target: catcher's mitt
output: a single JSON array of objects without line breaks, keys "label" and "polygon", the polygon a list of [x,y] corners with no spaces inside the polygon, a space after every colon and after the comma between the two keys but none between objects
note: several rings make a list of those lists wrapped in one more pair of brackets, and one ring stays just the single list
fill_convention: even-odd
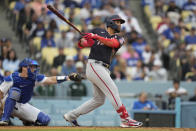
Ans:
[{"label": "catcher's mitt", "polygon": [[68,75],[69,79],[73,81],[82,81],[80,80],[84,79],[84,77],[77,73],[72,73]]}]

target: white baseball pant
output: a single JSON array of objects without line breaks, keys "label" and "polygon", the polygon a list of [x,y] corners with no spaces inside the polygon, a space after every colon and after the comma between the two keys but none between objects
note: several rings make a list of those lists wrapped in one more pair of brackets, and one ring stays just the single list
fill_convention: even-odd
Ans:
[{"label": "white baseball pant", "polygon": [[95,109],[104,104],[105,98],[106,95],[112,104],[116,111],[117,110],[123,105],[119,96],[119,92],[117,87],[114,82],[111,78],[109,69],[100,64],[95,63],[95,60],[89,59],[87,65],[86,69],[86,73],[88,80],[90,80],[93,84],[94,93],[93,98],[87,101],[83,104],[69,113],[70,116],[72,120],[76,119],[81,115],[85,114]]}]

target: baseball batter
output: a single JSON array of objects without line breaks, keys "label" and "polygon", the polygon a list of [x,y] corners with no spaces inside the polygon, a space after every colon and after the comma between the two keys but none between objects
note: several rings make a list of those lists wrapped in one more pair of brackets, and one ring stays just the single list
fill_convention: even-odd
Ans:
[{"label": "baseball batter", "polygon": [[79,42],[78,45],[81,48],[87,47],[91,47],[90,55],[89,56],[86,71],[86,75],[88,79],[89,80],[93,83],[94,87],[94,94],[93,98],[89,100],[77,108],[69,112],[64,115],[64,119],[69,122],[74,126],[79,126],[76,119],[81,115],[85,114],[95,109],[104,104],[105,98],[106,97],[108,98],[119,115],[121,119],[121,127],[137,127],[142,126],[142,123],[134,120],[130,118],[126,109],[124,105],[123,105],[119,96],[118,88],[117,87],[113,81],[110,76],[109,66],[112,59],[112,58],[118,50],[123,44],[125,39],[115,34],[120,32],[121,26],[125,21],[126,20],[121,19],[118,15],[114,15],[106,19],[106,31],[105,29],[97,28],[92,30],[92,33],[86,33]]},{"label": "baseball batter", "polygon": [[35,107],[27,103],[30,101],[30,100],[33,94],[33,89],[35,85],[40,83],[45,84],[54,84],[63,82],[69,80],[73,80],[78,81],[82,78],[78,75],[79,74],[73,73],[68,76],[58,76],[46,77],[42,74],[38,74],[39,66],[38,62],[34,60],[27,58],[25,58],[19,65],[20,68],[19,71],[13,73],[9,76],[4,78],[4,82],[0,85],[0,100],[4,99],[5,101],[3,113],[0,123],[1,127],[2,126],[8,125],[9,119],[11,115],[17,117],[21,120],[26,122],[30,122],[36,125],[43,125],[47,126],[50,121],[50,117]]}]

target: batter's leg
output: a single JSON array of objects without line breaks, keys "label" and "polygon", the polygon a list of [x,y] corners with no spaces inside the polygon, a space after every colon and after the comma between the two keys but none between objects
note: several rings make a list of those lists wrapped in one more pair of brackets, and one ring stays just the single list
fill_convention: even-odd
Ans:
[{"label": "batter's leg", "polygon": [[89,67],[89,69],[92,73],[90,78],[89,79],[98,86],[99,89],[107,96],[109,100],[112,104],[115,109],[118,110],[122,105],[122,103],[120,98],[118,89],[114,82],[111,78],[109,72],[110,71],[101,65],[93,63],[88,63]]},{"label": "batter's leg", "polygon": [[140,122],[138,122],[130,118],[128,113],[124,105],[123,106],[120,98],[118,89],[114,82],[111,78],[109,74],[107,69],[100,65],[93,63],[89,63],[91,68],[92,74],[91,81],[95,83],[104,94],[108,97],[114,108],[115,108],[121,119],[121,127],[137,127],[142,126],[142,123]]},{"label": "batter's leg", "polygon": [[69,112],[64,115],[64,118],[70,122],[71,121],[75,120],[81,115],[86,114],[95,109],[104,104],[105,100],[105,96],[103,92],[94,84],[93,86],[94,88],[94,94],[93,98],[87,101],[83,104],[77,108],[72,111]]}]

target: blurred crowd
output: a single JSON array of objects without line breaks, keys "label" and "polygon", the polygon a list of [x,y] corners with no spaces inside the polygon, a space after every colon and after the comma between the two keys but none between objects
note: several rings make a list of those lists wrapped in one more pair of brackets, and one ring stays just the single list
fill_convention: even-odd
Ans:
[{"label": "blurred crowd", "polygon": [[[122,32],[119,34],[126,39],[125,45],[117,52],[111,63],[111,77],[116,80],[139,80],[152,81],[159,80],[164,81],[176,79],[181,80],[192,81],[196,81],[196,65],[195,61],[196,53],[192,45],[196,44],[195,24],[196,20],[196,8],[194,0],[181,0],[177,5],[175,0],[143,0],[142,7],[149,6],[153,16],[157,16],[161,17],[161,21],[156,27],[155,31],[158,35],[158,39],[157,46],[147,42],[143,36],[142,30],[138,22],[137,18],[132,15],[128,0],[16,0],[10,15],[13,16],[12,19],[16,33],[21,43],[25,43],[24,45],[30,57],[36,58],[40,58],[40,52],[46,47],[58,48],[58,55],[53,60],[50,70],[52,75],[62,74],[66,75],[73,72],[85,73],[85,64],[88,57],[81,50],[77,48],[77,42],[80,37],[78,33],[60,20],[60,19],[47,9],[46,5],[50,4],[59,10],[61,14],[67,18],[83,32],[90,32],[90,30],[96,27],[104,28],[104,21],[106,17],[115,14],[117,14],[127,21],[122,27]],[[64,50],[68,48],[75,48],[77,52],[74,56],[65,54]],[[182,18],[182,12],[188,9],[191,13],[186,18]],[[37,37],[41,39],[37,49],[35,46],[34,42]],[[11,5],[14,1],[9,0]],[[4,63],[8,61],[4,60],[1,62]],[[15,51],[11,51],[14,53],[10,53],[15,55]],[[13,66],[11,71],[15,70]],[[187,27],[187,22],[190,26]]]},{"label": "blurred crowd", "polygon": [[[145,10],[148,7],[150,13],[149,18],[151,21],[155,31],[156,31],[158,38],[157,47],[159,48],[154,52],[155,56],[159,56],[160,61],[161,59],[161,64],[160,64],[162,68],[166,69],[167,73],[167,79],[176,79],[186,81],[195,81],[196,75],[196,65],[195,61],[196,57],[196,18],[196,1],[194,0],[143,0],[142,4]],[[161,71],[164,72],[166,71]]]},{"label": "blurred crowd", "polygon": [[0,53],[0,81],[3,80],[2,76],[8,76],[12,73],[11,72],[18,70],[19,63],[20,61],[17,56],[16,52],[12,47],[12,40],[8,38],[1,38],[0,41],[1,52]]}]

